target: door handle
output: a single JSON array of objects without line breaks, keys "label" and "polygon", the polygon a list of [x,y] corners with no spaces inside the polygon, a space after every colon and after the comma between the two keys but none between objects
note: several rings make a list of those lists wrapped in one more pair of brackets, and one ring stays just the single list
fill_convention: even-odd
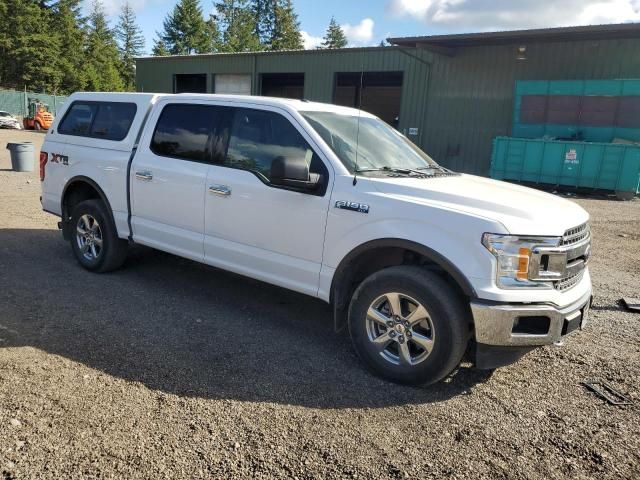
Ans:
[{"label": "door handle", "polygon": [[210,185],[209,188],[209,193],[221,196],[230,196],[231,194],[231,188],[225,185]]},{"label": "door handle", "polygon": [[137,179],[142,180],[149,181],[153,179],[153,175],[152,172],[148,171],[136,171],[135,175]]}]

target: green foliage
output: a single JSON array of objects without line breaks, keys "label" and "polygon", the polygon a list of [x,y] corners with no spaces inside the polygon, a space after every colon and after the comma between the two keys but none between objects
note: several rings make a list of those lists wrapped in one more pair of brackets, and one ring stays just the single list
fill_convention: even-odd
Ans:
[{"label": "green foliage", "polygon": [[268,50],[284,50],[303,49],[303,44],[296,13],[290,0],[222,0],[215,4],[222,31],[222,43],[220,47],[220,51],[233,52]]},{"label": "green foliage", "polygon": [[144,52],[145,41],[140,28],[137,24],[134,10],[126,0],[121,9],[118,23],[115,30],[117,40],[121,59],[121,74],[127,90],[131,90],[135,89],[135,57],[141,56]]},{"label": "green foliage", "polygon": [[278,0],[253,0],[249,7],[255,19],[255,34],[258,38],[261,44],[268,44],[272,39],[275,21],[275,7]]},{"label": "green foliage", "polygon": [[168,15],[163,24],[164,28],[162,38],[170,53],[174,55],[186,55],[196,53],[205,53],[210,52],[211,44],[209,32],[209,28],[203,17],[203,13],[198,0],[180,0],[172,12]]},{"label": "green foliage", "polygon": [[25,85],[34,90],[46,90],[55,91],[59,89],[62,79],[61,73],[55,70],[55,65],[49,60],[55,56],[59,50],[58,37],[51,38],[42,26],[48,24],[51,18],[50,13],[39,6],[36,2],[28,0],[5,0],[0,5],[0,83],[20,87]]},{"label": "green foliage", "polygon": [[[134,88],[134,57],[143,53],[143,40],[132,9],[126,4],[115,33],[109,26],[101,4],[96,1],[87,22],[81,13],[82,0],[0,0],[0,84],[37,91],[45,91],[60,95],[82,90],[115,91]],[[119,50],[115,37],[121,42]]]},{"label": "green foliage", "polygon": [[49,60],[55,62],[57,70],[61,72],[62,78],[61,92],[69,93],[84,89],[87,83],[87,76],[84,70],[86,33],[86,23],[81,14],[81,0],[61,0],[52,8],[52,25],[56,25],[56,28],[51,30],[52,34],[57,36],[59,40],[59,52]]},{"label": "green foliage", "polygon": [[328,28],[322,42],[321,47],[327,49],[344,48],[348,45],[348,41],[346,36],[344,32],[340,26],[339,26],[334,17],[332,17]]},{"label": "green foliage", "polygon": [[257,25],[255,14],[247,0],[223,0],[215,4],[218,14],[219,22],[222,29],[222,43],[220,47],[220,51],[227,52],[236,52],[257,51],[262,50],[262,46],[256,33]]},{"label": "green foliage", "polygon": [[[100,0],[94,0],[89,18],[84,18],[81,12],[82,0],[0,0],[0,84],[33,90],[43,90],[58,94],[66,94],[83,90],[108,91],[132,90],[135,85],[135,58],[144,54],[144,40],[133,9],[126,0],[114,29],[109,25]],[[298,20],[291,0],[218,0],[214,5],[218,13],[205,18],[199,0],[180,0],[163,21],[163,30],[158,33],[152,48],[152,54],[158,56],[200,53],[303,49]]]},{"label": "green foliage", "polygon": [[87,73],[87,89],[93,91],[122,91],[126,86],[120,74],[122,66],[114,33],[109,27],[102,4],[99,0],[94,0],[88,23],[88,28],[85,69]]},{"label": "green foliage", "polygon": [[206,22],[206,30],[208,46],[206,52],[216,52],[220,50],[221,44],[221,34],[218,23],[217,19],[214,15],[210,15],[208,20]]},{"label": "green foliage", "polygon": [[152,56],[166,56],[171,55],[163,39],[162,34],[156,33],[157,38],[155,39],[153,48],[152,49]]},{"label": "green foliage", "polygon": [[273,12],[273,23],[271,37],[267,46],[269,50],[277,51],[280,50],[294,50],[303,48],[303,44],[298,21],[297,16],[293,8],[291,0],[281,1],[273,2],[276,3]]}]

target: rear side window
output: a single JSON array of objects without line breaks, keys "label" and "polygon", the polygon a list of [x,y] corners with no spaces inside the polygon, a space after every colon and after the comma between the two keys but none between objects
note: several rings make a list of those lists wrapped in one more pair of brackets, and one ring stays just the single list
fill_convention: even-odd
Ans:
[{"label": "rear side window", "polygon": [[228,136],[228,129],[221,120],[228,109],[222,107],[194,104],[171,104],[164,107],[157,123],[150,147],[153,153],[157,155],[178,158],[192,161],[221,163],[224,157],[224,149]]},{"label": "rear side window", "polygon": [[97,109],[97,105],[78,102],[74,102],[60,124],[58,131],[60,134],[81,136],[90,136],[90,129]]},{"label": "rear side window", "polygon": [[134,103],[114,102],[74,102],[62,120],[58,130],[60,134],[89,137],[117,141],[124,139],[129,131],[138,107]]}]

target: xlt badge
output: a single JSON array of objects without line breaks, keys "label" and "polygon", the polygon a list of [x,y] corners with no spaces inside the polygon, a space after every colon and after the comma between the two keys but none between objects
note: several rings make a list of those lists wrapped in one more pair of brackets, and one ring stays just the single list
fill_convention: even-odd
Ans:
[{"label": "xlt badge", "polygon": [[340,201],[336,201],[335,208],[350,210],[356,212],[368,214],[369,212],[369,205],[355,202]]}]

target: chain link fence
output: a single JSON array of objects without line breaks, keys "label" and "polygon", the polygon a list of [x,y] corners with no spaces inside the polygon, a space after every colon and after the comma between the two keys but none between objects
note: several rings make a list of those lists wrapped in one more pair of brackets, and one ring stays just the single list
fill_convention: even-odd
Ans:
[{"label": "chain link fence", "polygon": [[45,93],[38,93],[27,91],[21,91],[0,86],[0,110],[5,111],[17,117],[23,117],[27,115],[28,110],[28,106],[30,99],[35,99],[39,102],[47,104],[51,113],[56,116],[59,109],[68,98],[65,96],[50,95]]}]

